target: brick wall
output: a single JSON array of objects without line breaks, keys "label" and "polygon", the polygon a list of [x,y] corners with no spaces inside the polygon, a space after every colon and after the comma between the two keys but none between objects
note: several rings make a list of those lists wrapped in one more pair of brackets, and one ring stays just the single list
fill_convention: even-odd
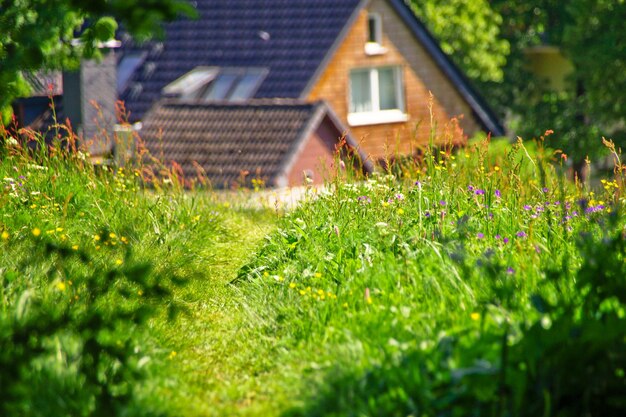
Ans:
[{"label": "brick wall", "polygon": [[[471,109],[405,25],[384,0],[373,0],[361,13],[308,97],[309,100],[325,99],[332,107],[343,122],[348,126],[347,118],[349,102],[349,71],[354,68],[396,65],[401,67],[404,81],[405,109],[409,117],[408,122],[352,127],[351,131],[366,153],[377,159],[387,156],[411,153],[419,146],[428,143],[431,130],[431,117],[429,108],[430,92],[435,96],[432,101],[433,119],[438,131],[439,136],[451,138],[457,135],[449,120],[453,117],[462,116],[461,125],[467,135],[480,130],[478,123],[473,118]],[[369,11],[378,13],[382,16],[383,34],[382,45],[388,50],[383,55],[366,56],[364,49],[367,38],[367,17]]]}]

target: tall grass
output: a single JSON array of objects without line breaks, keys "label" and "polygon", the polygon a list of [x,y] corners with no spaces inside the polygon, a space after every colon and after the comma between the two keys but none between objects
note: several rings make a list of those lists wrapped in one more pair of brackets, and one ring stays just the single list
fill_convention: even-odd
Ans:
[{"label": "tall grass", "polygon": [[168,360],[168,355],[149,334],[146,323],[153,316],[165,322],[184,305],[176,295],[179,286],[202,275],[207,263],[211,261],[213,244],[226,229],[223,223],[226,211],[201,194],[186,194],[178,187],[151,176],[148,181],[142,166],[122,168],[92,165],[86,152],[69,135],[51,145],[31,132],[32,142],[20,143],[4,131],[0,162],[1,193],[0,198],[0,392],[0,414],[4,416],[99,415],[162,415],[164,405],[154,401],[142,384]]},{"label": "tall grass", "polygon": [[414,158],[397,158],[383,170],[367,177],[348,171],[337,161],[331,181],[316,194],[309,188],[301,205],[281,218],[278,225],[257,247],[258,238],[273,227],[274,216],[263,211],[237,210],[200,190],[184,191],[184,179],[162,166],[94,167],[70,134],[53,146],[22,146],[2,131],[0,229],[0,415],[72,415],[378,415],[489,416],[624,415],[626,252],[623,185],[624,173],[619,151],[605,141],[615,160],[615,172],[596,189],[569,180],[565,157],[549,149],[549,131],[537,143],[493,144],[487,139],[464,147],[434,146],[436,138]]},{"label": "tall grass", "polygon": [[335,182],[325,193],[286,216],[278,231],[268,238],[256,261],[241,270],[239,284],[251,301],[266,333],[281,339],[288,350],[284,359],[309,377],[308,394],[287,415],[576,415],[580,409],[591,415],[618,415],[624,412],[623,391],[624,341],[619,335],[625,323],[622,291],[626,274],[624,245],[626,233],[623,211],[625,200],[621,193],[624,172],[614,148],[615,176],[603,180],[601,190],[591,190],[568,180],[564,157],[543,147],[550,131],[530,150],[521,140],[497,154],[489,152],[489,139],[460,150],[426,148],[422,158],[406,160],[384,172],[356,182]]}]

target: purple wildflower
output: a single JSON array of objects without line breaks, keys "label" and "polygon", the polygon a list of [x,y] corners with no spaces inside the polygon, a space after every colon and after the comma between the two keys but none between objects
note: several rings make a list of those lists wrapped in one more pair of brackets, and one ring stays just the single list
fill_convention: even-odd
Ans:
[{"label": "purple wildflower", "polygon": [[446,201],[442,200],[438,202],[440,203],[439,204],[442,206],[446,206]]},{"label": "purple wildflower", "polygon": [[520,238],[523,238],[527,236],[527,235],[524,231],[520,231],[516,233],[516,236]]},{"label": "purple wildflower", "polygon": [[524,205],[523,208],[524,210],[528,211],[532,209],[533,208],[529,205]]},{"label": "purple wildflower", "polygon": [[424,214],[425,217],[428,218],[431,216],[431,215],[429,211],[426,211]]},{"label": "purple wildflower", "polygon": [[476,234],[478,235],[476,235],[478,239],[482,239],[484,238],[484,234],[480,232],[478,233]]},{"label": "purple wildflower", "polygon": [[508,267],[506,272],[508,273],[506,274],[512,275],[516,272],[515,271],[512,267]]},{"label": "purple wildflower", "polygon": [[363,196],[359,196],[357,199],[358,202],[364,204],[370,204],[371,202],[371,198],[365,195],[361,195]]},{"label": "purple wildflower", "polygon": [[418,187],[419,190],[423,189],[422,188],[422,183],[418,180],[416,181],[415,181],[414,185]]},{"label": "purple wildflower", "polygon": [[468,185],[467,189],[471,192],[474,191],[474,187],[472,185]]},{"label": "purple wildflower", "polygon": [[549,189],[547,187],[543,187],[542,190],[542,192],[547,193],[549,192]]},{"label": "purple wildflower", "polygon": [[592,206],[588,207],[585,211],[585,213],[594,213],[600,211],[601,211],[606,207],[603,205],[599,205],[595,206]]},{"label": "purple wildflower", "polygon": [[509,242],[509,238],[505,237],[503,239],[503,243],[506,244]]},{"label": "purple wildflower", "polygon": [[477,195],[484,195],[485,193],[485,191],[481,189],[478,189],[473,192]]},{"label": "purple wildflower", "polygon": [[404,200],[405,197],[404,196],[402,193],[397,193],[399,194],[396,194],[395,198],[400,201]]},{"label": "purple wildflower", "polygon": [[501,198],[501,193],[499,189],[496,189],[494,193],[495,193],[495,195],[498,199]]},{"label": "purple wildflower", "polygon": [[501,236],[498,234],[496,234],[494,238],[497,240],[501,239]]}]

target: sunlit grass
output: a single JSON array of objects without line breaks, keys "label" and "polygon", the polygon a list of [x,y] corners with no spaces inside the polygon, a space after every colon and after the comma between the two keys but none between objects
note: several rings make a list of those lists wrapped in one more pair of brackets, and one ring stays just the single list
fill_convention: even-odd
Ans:
[{"label": "sunlit grass", "polygon": [[[572,380],[555,359],[577,351],[575,343],[556,334],[556,329],[569,328],[565,318],[574,317],[573,329],[595,329],[592,347],[612,360],[612,377],[602,371],[603,360],[581,354],[579,362],[608,382],[620,376],[622,344],[600,323],[610,323],[618,336],[625,316],[619,293],[624,270],[623,168],[615,151],[616,173],[600,180],[595,190],[570,180],[566,158],[549,149],[549,134],[536,143],[476,141],[463,148],[425,148],[417,158],[396,158],[396,164],[367,177],[344,171],[340,163],[325,187],[308,186],[300,206],[291,211],[251,209],[242,190],[236,200],[204,190],[185,191],[182,182],[164,166],[93,167],[86,154],[74,150],[30,151],[16,142],[5,145],[0,166],[3,190],[0,202],[0,338],[6,349],[0,355],[3,364],[13,364],[24,373],[16,381],[13,367],[0,372],[2,385],[10,379],[15,386],[5,410],[10,416],[67,414],[209,416],[242,415],[444,415],[452,409],[458,414],[500,415],[498,409],[523,416],[517,398],[501,394],[504,386],[523,398],[532,398],[520,381],[532,388],[546,381],[526,369],[535,365],[524,353],[537,351],[538,358],[551,358],[550,377]],[[122,345],[121,358],[102,361],[97,373],[86,372],[80,361],[96,358],[80,340],[91,340],[114,353]],[[128,311],[133,320],[118,320],[114,327],[83,320],[96,310],[105,319]],[[23,349],[12,335],[26,324],[37,330],[23,346],[31,343],[43,351]],[[530,401],[540,409],[548,397],[559,408],[559,399],[548,384],[543,399]],[[48,334],[27,318],[36,317],[54,331]],[[554,341],[550,351],[541,340]]]}]

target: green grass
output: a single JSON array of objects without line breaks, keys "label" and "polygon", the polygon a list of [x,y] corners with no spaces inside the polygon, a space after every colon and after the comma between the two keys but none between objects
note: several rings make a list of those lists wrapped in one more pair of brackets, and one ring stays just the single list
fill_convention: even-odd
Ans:
[{"label": "green grass", "polygon": [[427,150],[422,160],[398,162],[392,171],[356,181],[335,180],[316,195],[312,189],[301,206],[281,217],[272,211],[233,206],[205,191],[182,192],[175,182],[156,182],[145,188],[148,169],[96,170],[77,154],[31,155],[15,146],[6,147],[0,166],[4,189],[1,199],[0,385],[5,415],[169,415],[173,416],[272,415],[442,415],[575,415],[579,410],[615,415],[623,411],[624,359],[626,249],[622,167],[596,191],[570,182],[561,158],[542,148],[477,142],[458,152]]}]

